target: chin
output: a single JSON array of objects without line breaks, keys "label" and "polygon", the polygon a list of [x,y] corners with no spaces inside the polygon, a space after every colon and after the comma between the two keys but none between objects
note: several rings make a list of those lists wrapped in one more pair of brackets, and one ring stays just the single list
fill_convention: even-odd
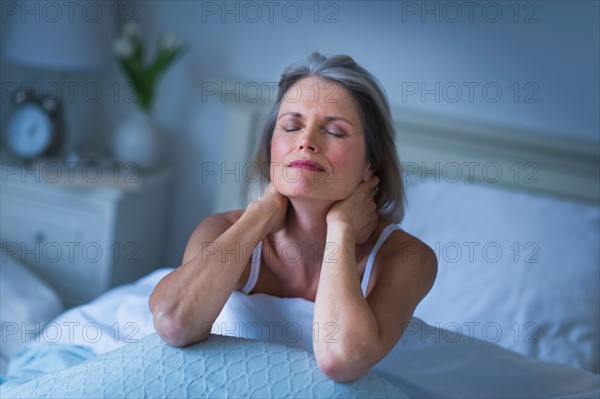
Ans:
[{"label": "chin", "polygon": [[344,195],[345,193],[330,184],[326,185],[322,184],[295,182],[296,183],[282,182],[274,182],[274,185],[277,191],[283,195],[291,199],[305,199],[335,202],[347,198],[351,193]]}]

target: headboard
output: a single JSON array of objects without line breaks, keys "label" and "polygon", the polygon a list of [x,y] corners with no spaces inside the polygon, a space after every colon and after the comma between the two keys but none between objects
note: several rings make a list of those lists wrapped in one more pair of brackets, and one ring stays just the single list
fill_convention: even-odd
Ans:
[{"label": "headboard", "polygon": [[397,147],[405,176],[413,175],[422,180],[437,179],[452,182],[460,180],[473,182],[496,183],[518,190],[525,190],[575,199],[597,204],[600,199],[599,175],[600,153],[598,143],[563,137],[506,125],[464,120],[395,109],[393,116],[397,134]]},{"label": "headboard", "polygon": [[[401,108],[393,108],[392,113],[396,131],[396,142],[404,176],[430,181],[464,181],[502,185],[517,190],[531,191],[578,200],[594,204],[600,202],[600,151],[597,143],[511,126],[411,111]],[[229,168],[239,163],[243,183],[227,182],[221,184],[216,199],[214,212],[245,208],[247,204],[248,183],[256,179],[256,170],[251,163],[262,119],[269,110],[270,103],[259,101],[254,102],[244,101],[243,96],[226,103],[226,124],[222,160]]]},{"label": "headboard", "polygon": [[238,181],[230,181],[226,179],[220,183],[216,195],[213,212],[223,212],[235,209],[244,209],[248,203],[248,194],[249,184],[257,178],[256,171],[252,164],[252,159],[256,146],[262,119],[269,110],[269,104],[261,103],[238,102],[226,103],[226,116],[222,160],[229,170],[239,165],[239,170],[241,177]]}]

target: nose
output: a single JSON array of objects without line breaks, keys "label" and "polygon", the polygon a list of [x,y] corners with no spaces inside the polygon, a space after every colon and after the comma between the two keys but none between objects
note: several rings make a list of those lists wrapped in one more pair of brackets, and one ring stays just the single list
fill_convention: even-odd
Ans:
[{"label": "nose", "polygon": [[299,135],[298,149],[302,151],[307,150],[305,151],[315,152],[315,153],[320,151],[320,146],[318,142],[318,128],[313,126],[306,126],[304,130],[300,136]]}]

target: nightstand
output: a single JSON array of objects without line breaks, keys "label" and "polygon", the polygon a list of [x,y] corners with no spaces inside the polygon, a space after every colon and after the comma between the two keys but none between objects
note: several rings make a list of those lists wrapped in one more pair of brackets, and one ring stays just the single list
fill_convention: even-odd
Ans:
[{"label": "nightstand", "polygon": [[88,302],[111,287],[130,282],[159,267],[164,267],[168,207],[171,189],[171,171],[166,169],[143,173],[133,164],[121,165],[115,162],[84,162],[71,163],[57,160],[48,160],[29,163],[2,160],[0,237],[4,254],[13,255],[54,287],[67,307]]}]

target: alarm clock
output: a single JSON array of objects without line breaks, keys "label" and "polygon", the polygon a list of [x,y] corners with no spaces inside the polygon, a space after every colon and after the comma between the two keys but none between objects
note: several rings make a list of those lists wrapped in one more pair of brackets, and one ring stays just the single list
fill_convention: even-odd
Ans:
[{"label": "alarm clock", "polygon": [[63,143],[63,127],[60,103],[57,99],[46,96],[39,96],[32,90],[19,90],[14,97],[14,102],[17,108],[8,120],[7,129],[7,144],[13,154],[22,159],[30,161],[41,157],[57,155],[60,151]]}]

